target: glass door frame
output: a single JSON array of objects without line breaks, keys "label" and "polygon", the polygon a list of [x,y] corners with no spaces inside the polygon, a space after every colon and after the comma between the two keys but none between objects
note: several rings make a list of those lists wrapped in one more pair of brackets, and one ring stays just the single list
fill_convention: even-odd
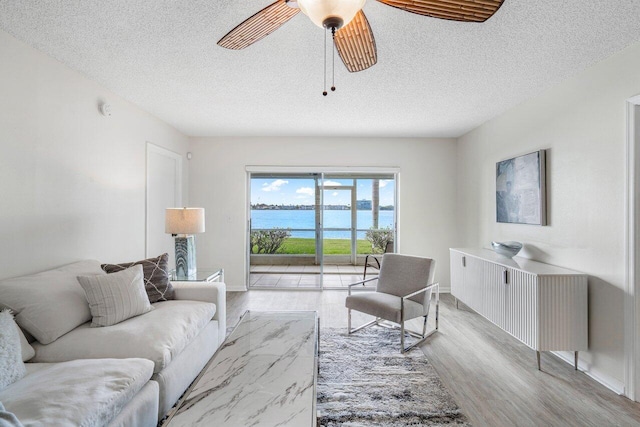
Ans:
[{"label": "glass door frame", "polygon": [[[324,200],[323,196],[324,190],[322,184],[327,175],[336,175],[349,176],[349,179],[373,179],[372,175],[392,175],[394,182],[394,212],[393,219],[394,245],[396,251],[400,250],[399,222],[400,206],[399,194],[400,190],[400,167],[329,167],[307,166],[254,166],[246,165],[245,169],[246,175],[246,201],[245,222],[246,226],[245,235],[245,261],[244,265],[245,275],[245,290],[256,289],[250,287],[251,264],[251,252],[250,248],[251,236],[251,184],[252,174],[291,175],[308,175],[316,174],[316,210],[320,209],[320,216],[316,215],[316,259],[320,258],[320,287],[295,288],[299,290],[311,290],[336,289],[324,285],[324,262],[323,227],[324,223],[323,212]],[[352,264],[355,264],[354,256],[357,260],[357,226],[352,222],[352,233],[356,233],[356,238],[352,238]],[[351,214],[356,216],[355,220],[357,225],[357,208],[352,199],[357,198],[356,188],[352,186],[351,195],[352,201]],[[290,290],[294,288],[277,288],[272,286],[271,290]]]},{"label": "glass door frame", "polygon": [[[326,228],[324,225],[324,218],[325,206],[323,202],[319,207],[322,218],[322,226],[320,229],[320,234],[322,242],[324,242],[324,231],[350,231],[350,245],[351,249],[350,256],[350,262],[355,265],[357,257],[357,190],[354,182],[354,184],[350,186],[342,185],[331,185],[327,186],[323,185],[319,187],[322,192],[321,200],[324,201],[324,191],[350,191],[350,225],[349,229],[341,228]],[[325,255],[323,250],[320,253],[322,257],[322,266],[324,266]],[[324,185],[324,180],[327,179],[322,173],[321,181]],[[322,250],[324,248],[324,244],[322,244]]]}]

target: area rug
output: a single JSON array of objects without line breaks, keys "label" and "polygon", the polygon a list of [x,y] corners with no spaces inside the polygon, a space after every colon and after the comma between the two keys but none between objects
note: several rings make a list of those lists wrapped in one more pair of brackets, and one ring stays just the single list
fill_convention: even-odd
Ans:
[{"label": "area rug", "polygon": [[319,425],[324,427],[433,426],[470,426],[468,420],[462,413],[452,397],[443,385],[438,375],[419,347],[404,354],[399,353],[399,332],[381,327],[371,327],[348,336],[344,329],[322,328],[319,360],[320,368],[317,385],[317,404]]}]

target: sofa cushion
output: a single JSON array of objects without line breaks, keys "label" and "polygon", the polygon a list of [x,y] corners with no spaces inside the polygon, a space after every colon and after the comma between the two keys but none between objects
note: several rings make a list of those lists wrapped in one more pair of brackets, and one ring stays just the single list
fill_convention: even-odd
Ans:
[{"label": "sofa cushion", "polygon": [[219,346],[218,335],[218,321],[211,321],[200,333],[172,362],[167,368],[153,375],[152,380],[156,381],[159,385],[159,419],[163,418],[169,411],[184,392],[198,375],[206,364],[211,358]]},{"label": "sofa cushion", "polygon": [[169,279],[168,254],[165,253],[160,256],[139,261],[117,264],[103,264],[102,269],[108,273],[113,273],[121,271],[136,265],[142,265],[144,272],[145,289],[150,302],[153,303],[161,301],[165,301],[174,299],[174,291],[171,283]]},{"label": "sofa cushion", "polygon": [[17,381],[25,375],[26,370],[22,358],[21,344],[19,332],[13,316],[8,309],[0,311],[0,390]]},{"label": "sofa cushion", "polygon": [[[345,306],[350,309],[358,311],[387,320],[398,323],[401,322],[400,314],[401,304],[401,297],[380,292],[358,292],[347,297],[345,301]],[[425,315],[424,309],[423,305],[411,300],[405,300],[405,311],[404,320],[407,320]]]},{"label": "sofa cushion", "polygon": [[0,281],[0,307],[8,307],[16,314],[15,319],[20,326],[34,336],[40,343],[47,344],[52,342],[59,337],[91,319],[91,315],[85,294],[76,277],[82,275],[106,274],[102,270],[98,261],[87,260],[71,264],[55,269],[32,275],[19,277]]},{"label": "sofa cushion", "polygon": [[92,316],[91,327],[104,327],[114,325],[132,317],[147,313],[153,309],[148,299],[143,282],[143,269],[141,265],[137,265],[116,273],[105,275],[79,276],[78,280],[86,294]]},{"label": "sofa cushion", "polygon": [[34,425],[51,426],[90,426],[107,425],[152,377],[153,365],[150,361],[142,359],[101,359],[99,360],[77,360],[56,364],[31,364],[28,374],[22,379],[0,392],[0,398],[7,410],[13,413],[26,426]]},{"label": "sofa cushion", "polygon": [[153,304],[154,310],[143,315],[131,318],[116,325],[103,328],[91,328],[89,323],[84,324],[50,344],[46,345],[35,343],[36,356],[31,360],[35,362],[58,362],[77,359],[106,358],[127,358],[136,357],[148,359],[154,362],[155,366],[154,372],[159,372],[190,343],[211,320],[216,310],[215,304],[202,302],[173,300]]}]

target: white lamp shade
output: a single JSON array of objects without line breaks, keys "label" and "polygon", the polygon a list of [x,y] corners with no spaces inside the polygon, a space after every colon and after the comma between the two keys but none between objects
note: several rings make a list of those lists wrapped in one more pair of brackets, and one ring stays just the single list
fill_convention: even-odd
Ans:
[{"label": "white lamp shade", "polygon": [[205,232],[205,219],[204,208],[188,208],[166,208],[165,225],[165,232],[169,234],[185,234],[187,235]]},{"label": "white lamp shade", "polygon": [[343,21],[343,26],[346,26],[364,6],[366,0],[298,0],[298,5],[302,12],[310,18],[313,23],[322,28],[324,27],[323,22],[330,17],[340,17]]}]

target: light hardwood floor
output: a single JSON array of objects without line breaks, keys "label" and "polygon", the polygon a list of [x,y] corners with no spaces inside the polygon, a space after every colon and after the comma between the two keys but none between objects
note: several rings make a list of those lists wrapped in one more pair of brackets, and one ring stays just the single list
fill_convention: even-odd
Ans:
[{"label": "light hardwood floor", "polygon": [[[443,382],[474,426],[640,426],[640,405],[614,393],[551,354],[542,353],[542,372],[536,369],[535,352],[483,318],[462,305],[456,310],[451,295],[443,294],[441,302],[440,333],[433,336],[421,349],[440,375]],[[347,327],[347,312],[344,307],[345,291],[279,291],[253,290],[248,292],[229,292],[227,296],[227,314],[228,326],[234,326],[244,310],[318,310],[322,327]],[[367,316],[353,312],[354,325],[370,320]]]}]

